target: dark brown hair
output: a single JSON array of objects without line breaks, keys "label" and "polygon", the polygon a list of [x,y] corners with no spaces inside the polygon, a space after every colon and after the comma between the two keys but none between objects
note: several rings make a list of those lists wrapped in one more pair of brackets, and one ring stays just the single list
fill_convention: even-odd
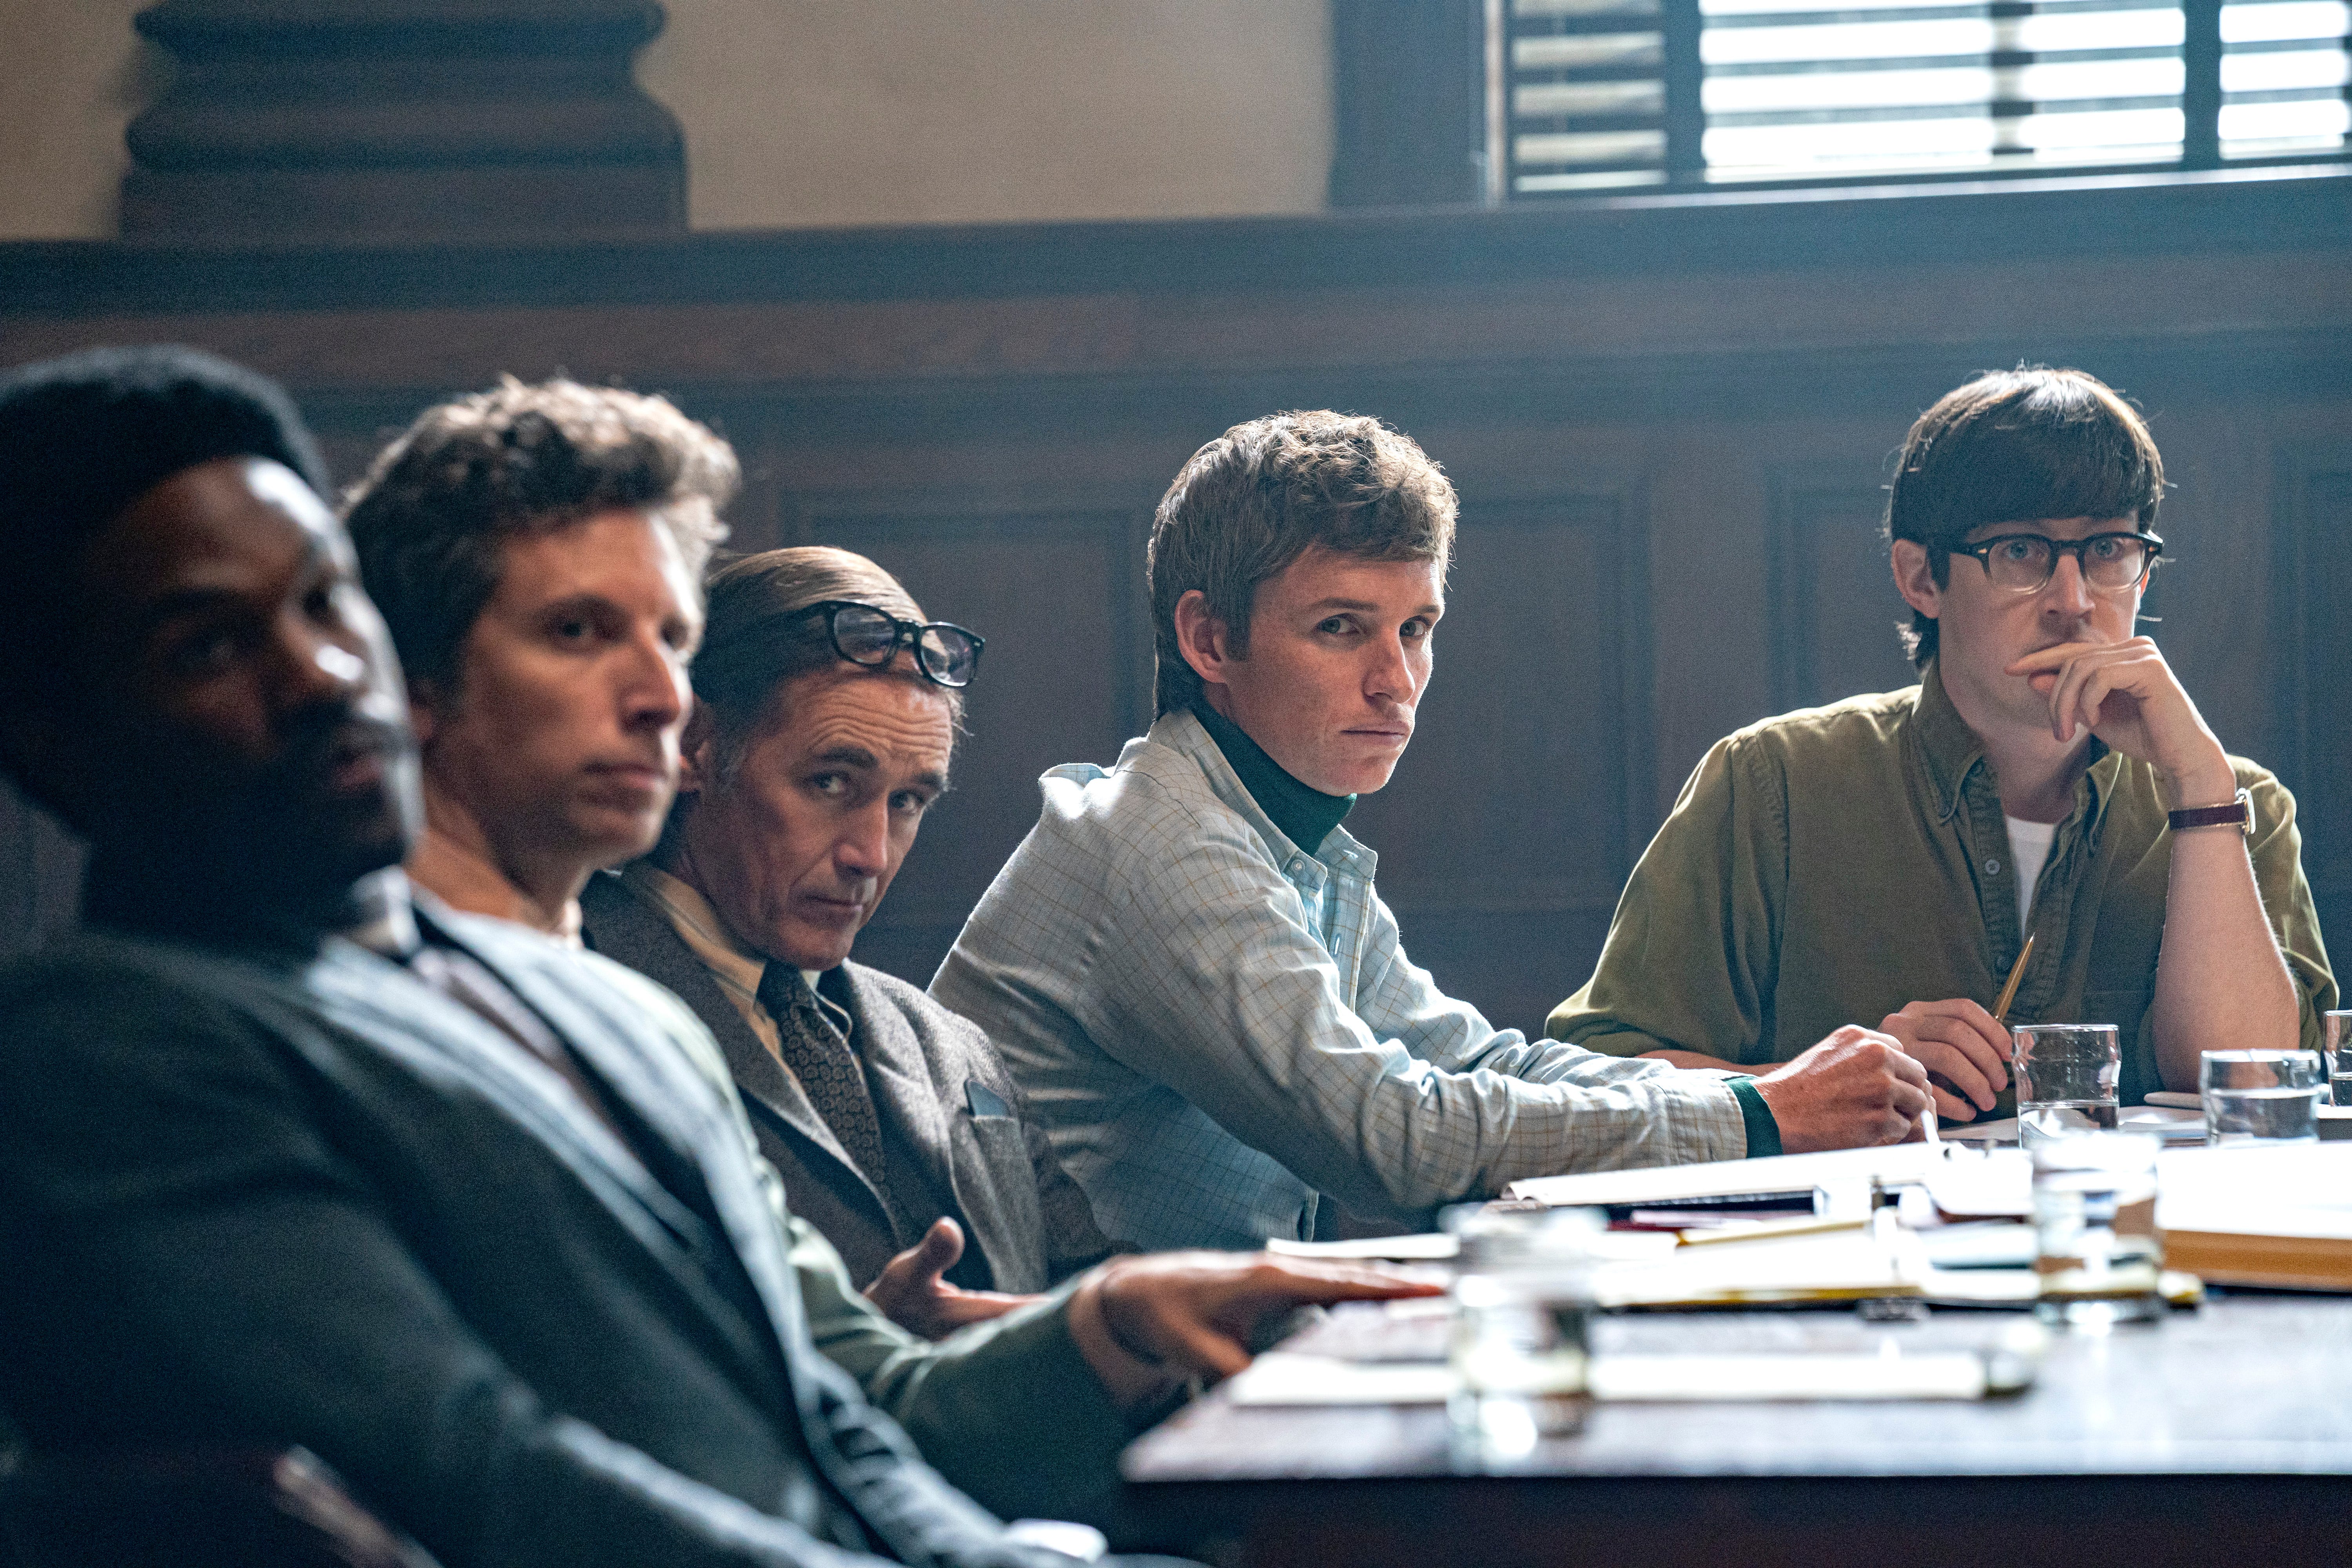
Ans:
[{"label": "dark brown hair", "polygon": [[345,498],[345,519],[358,552],[364,586],[385,617],[408,677],[454,691],[459,681],[463,641],[499,586],[505,540],[561,530],[611,510],[642,510],[668,531],[693,580],[699,580],[710,552],[726,532],[716,513],[735,495],[740,471],[730,446],[663,398],[557,379],[528,385],[509,375],[497,388],[428,409],[379,456]]},{"label": "dark brown hair", "polygon": [[[1914,424],[1902,447],[1886,517],[1887,538],[1924,544],[1938,587],[1948,584],[1951,553],[1975,531],[1990,525],[2076,518],[2128,519],[2143,530],[2154,521],[2164,487],[2161,458],[2142,417],[2125,399],[2095,377],[2081,371],[2022,365],[2013,371],[1987,373],[1943,396]],[[1923,668],[1938,649],[1937,621],[1916,612],[1901,636],[1915,664]]]},{"label": "dark brown hair", "polygon": [[1457,509],[1454,491],[1439,467],[1410,438],[1373,418],[1323,411],[1286,412],[1232,427],[1192,455],[1158,506],[1149,547],[1148,570],[1156,645],[1156,710],[1162,715],[1190,706],[1202,689],[1199,676],[1183,658],[1175,632],[1175,606],[1187,591],[1203,591],[1211,615],[1226,626],[1234,656],[1245,658],[1255,592],[1314,546],[1370,561],[1436,561],[1443,567],[1450,555]]}]

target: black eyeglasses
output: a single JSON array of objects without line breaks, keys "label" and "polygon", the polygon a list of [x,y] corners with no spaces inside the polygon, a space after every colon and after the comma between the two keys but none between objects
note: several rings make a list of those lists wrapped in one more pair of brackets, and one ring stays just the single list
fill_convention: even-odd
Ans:
[{"label": "black eyeglasses", "polygon": [[2129,591],[2146,580],[2162,552],[2163,542],[2150,532],[2103,532],[2077,541],[2059,541],[2035,533],[2008,534],[1958,548],[1955,552],[1976,556],[1995,585],[2020,593],[2039,591],[2051,581],[2061,555],[2072,554],[2087,586],[2096,591],[2113,593]]},{"label": "black eyeglasses", "polygon": [[949,623],[918,623],[898,618],[874,606],[855,601],[826,601],[806,607],[805,615],[825,614],[832,646],[839,658],[864,668],[888,666],[901,646],[912,647],[919,671],[933,683],[951,689],[968,687],[976,670],[985,639],[967,629]]}]

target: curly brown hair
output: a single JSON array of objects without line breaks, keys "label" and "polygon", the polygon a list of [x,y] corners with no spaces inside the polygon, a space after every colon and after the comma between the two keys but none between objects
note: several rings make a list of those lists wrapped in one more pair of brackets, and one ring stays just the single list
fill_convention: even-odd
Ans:
[{"label": "curly brown hair", "polygon": [[357,550],[365,589],[383,614],[409,678],[454,691],[459,680],[463,641],[499,586],[506,539],[560,530],[616,509],[642,511],[667,529],[696,583],[726,530],[717,515],[739,489],[740,467],[730,445],[663,398],[558,378],[532,385],[508,375],[496,388],[430,408],[379,455],[344,500],[344,518]]}]

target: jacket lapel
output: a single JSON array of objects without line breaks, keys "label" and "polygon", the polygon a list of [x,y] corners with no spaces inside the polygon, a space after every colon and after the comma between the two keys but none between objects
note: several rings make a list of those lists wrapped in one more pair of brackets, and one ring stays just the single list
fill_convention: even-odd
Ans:
[{"label": "jacket lapel", "polygon": [[582,896],[583,935],[596,951],[647,976],[677,995],[710,1031],[742,1096],[788,1125],[866,1188],[880,1214],[888,1212],[827,1123],[818,1115],[797,1080],[757,1037],[698,958],[658,911],[650,908],[613,876],[598,876]]},{"label": "jacket lapel", "polygon": [[465,1005],[416,981],[397,965],[348,943],[331,942],[307,974],[313,1002],[336,1024],[369,1041],[414,1043],[459,1068],[599,1189],[618,1184],[651,1216],[674,1205],[645,1166],[579,1100],[561,1076]]},{"label": "jacket lapel", "polygon": [[931,1165],[934,1178],[950,1191],[974,1246],[979,1247],[999,1282],[1013,1276],[1009,1222],[998,1201],[998,1180],[1034,1181],[1031,1171],[980,1173],[966,1169],[959,1152],[980,1153],[976,1140],[957,1123],[967,1114],[964,1085],[946,1050],[935,1062],[899,1008],[858,964],[845,963],[840,972],[856,1028],[856,1044],[867,1065],[867,1079],[882,1115],[898,1118],[916,1152]]},{"label": "jacket lapel", "polygon": [[[682,1190],[698,1189],[764,1309],[778,1340],[789,1343],[807,1337],[798,1291],[789,1263],[782,1224],[755,1175],[739,1128],[709,1083],[676,1050],[646,1048],[655,1038],[668,1038],[630,1008],[626,996],[598,984],[583,961],[557,949],[540,954],[514,945],[523,938],[487,942],[479,932],[436,921],[446,939],[463,946],[563,1037],[605,1089],[658,1147],[650,1151]],[[656,1183],[663,1200],[677,1207],[679,1199]]]}]

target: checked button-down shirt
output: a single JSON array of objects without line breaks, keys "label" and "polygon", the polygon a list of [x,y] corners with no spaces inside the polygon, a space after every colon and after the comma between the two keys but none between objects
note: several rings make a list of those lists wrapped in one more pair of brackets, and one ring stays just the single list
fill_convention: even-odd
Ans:
[{"label": "checked button-down shirt", "polygon": [[1395,920],[1373,889],[1376,856],[1340,828],[1311,849],[1291,843],[1257,805],[1196,717],[1178,711],[1128,744],[1113,770],[1075,763],[1044,774],[1042,818],[984,895],[930,986],[935,999],[982,1026],[1009,1064],[1107,1233],[1139,1247],[1246,1247],[1312,1235],[1318,1192],[1360,1213],[1414,1220],[1444,1203],[1486,1197],[1523,1176],[1741,1157],[1748,1152],[1741,1109],[1723,1075],[1612,1058],[1494,1027],[1475,1007],[1448,998],[1403,953]]}]

